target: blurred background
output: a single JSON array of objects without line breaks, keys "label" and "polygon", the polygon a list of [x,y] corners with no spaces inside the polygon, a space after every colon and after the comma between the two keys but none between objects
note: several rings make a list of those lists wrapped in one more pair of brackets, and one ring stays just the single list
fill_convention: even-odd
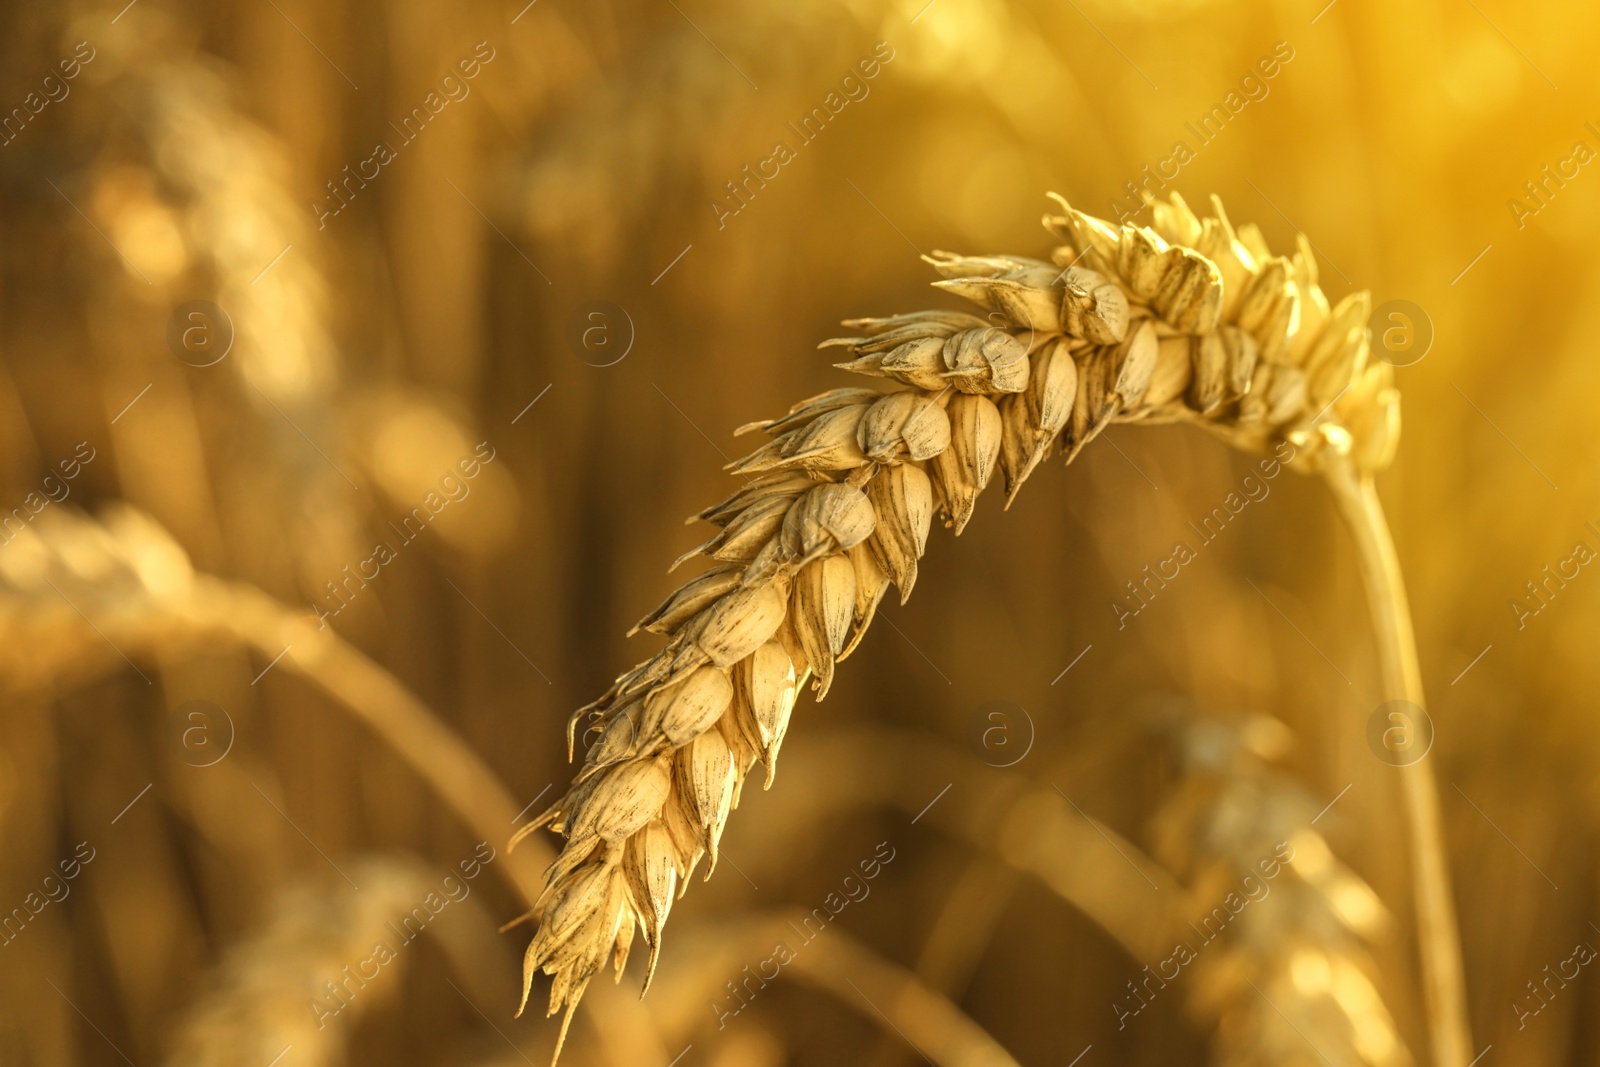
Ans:
[{"label": "blurred background", "polygon": [[[1214,192],[1281,251],[1308,235],[1328,294],[1411,301],[1432,347],[1398,374],[1406,420],[1399,462],[1381,481],[1414,603],[1467,973],[1473,1039],[1484,1064],[1593,1064],[1600,1055],[1596,795],[1600,516],[1594,425],[1600,121],[1600,13],[1586,4],[955,0],[388,2],[10,4],[0,14],[0,508],[0,1062],[11,1064],[516,1064],[547,1059],[558,1021],[514,1012],[525,930],[495,931],[525,909],[549,846],[505,841],[567,781],[564,720],[655,646],[625,630],[675,585],[665,564],[703,538],[681,518],[728,494],[732,428],[846,381],[815,348],[844,318],[947,305],[919,252],[1045,254],[1046,189],[1113,220],[1152,173],[1199,206]],[[821,705],[802,697],[772,791],[748,790],[724,840],[726,864],[678,904],[650,997],[637,1001],[638,969],[584,1001],[562,1061],[571,1064],[1274,1064],[1428,1062],[1396,772],[1367,741],[1380,687],[1352,550],[1322,485],[1285,472],[1123,629],[1112,604],[1248,474],[1254,461],[1183,427],[1117,427],[1073,465],[1041,471],[1008,514],[991,498],[961,540],[935,530],[915,598],[871,634]],[[827,906],[866,860],[894,856],[776,980],[748,984],[798,914]],[[1235,892],[1251,899],[1212,941],[1200,923]],[[1287,873],[1262,873],[1281,845],[1298,857]]]}]

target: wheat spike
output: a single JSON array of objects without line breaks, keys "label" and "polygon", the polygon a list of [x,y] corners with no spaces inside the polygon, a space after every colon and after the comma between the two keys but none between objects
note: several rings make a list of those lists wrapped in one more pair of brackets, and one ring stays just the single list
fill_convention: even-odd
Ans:
[{"label": "wheat spike", "polygon": [[848,349],[847,370],[904,385],[904,390],[837,389],[802,402],[778,419],[749,424],[772,438],[730,468],[752,480],[727,500],[700,513],[721,531],[678,562],[704,552],[722,565],[690,581],[639,624],[668,642],[570,719],[569,748],[580,721],[598,737],[571,789],[517,836],[547,825],[567,840],[531,913],[537,930],[526,952],[522,1012],[536,971],[553,976],[548,1013],[567,1009],[560,1039],[587,985],[610,961],[620,977],[637,926],[649,951],[645,988],[654,972],[667,912],[704,856],[714,870],[721,833],[748,774],[762,761],[768,786],[798,692],[808,679],[824,697],[838,662],[856,647],[889,583],[909,596],[936,510],[960,532],[998,462],[1009,502],[1040,461],[1056,451],[1070,459],[1113,421],[1193,421],[1252,451],[1292,441],[1294,467],[1312,471],[1328,456],[1349,457],[1364,471],[1388,464],[1398,436],[1398,399],[1387,364],[1368,364],[1367,296],[1357,293],[1330,309],[1306,241],[1289,257],[1274,257],[1253,226],[1236,231],[1215,199],[1213,215],[1201,219],[1177,195],[1152,203],[1153,226],[1119,228],[1069,207],[1043,221],[1063,243],[1046,260],[938,253],[929,260],[944,278],[934,285],[977,304],[988,318],[944,309],[845,322],[859,334],[823,343]]}]

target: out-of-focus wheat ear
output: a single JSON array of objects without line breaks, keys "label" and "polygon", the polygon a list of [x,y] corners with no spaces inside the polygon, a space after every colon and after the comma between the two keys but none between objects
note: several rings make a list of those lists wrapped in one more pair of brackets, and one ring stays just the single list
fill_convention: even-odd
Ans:
[{"label": "out-of-focus wheat ear", "polygon": [[[422,862],[403,854],[341,858],[340,864],[352,876],[353,882],[296,881],[274,895],[263,918],[228,947],[219,965],[198,984],[196,997],[174,1021],[168,1067],[231,1067],[252,1062],[256,1049],[292,1043],[305,1064],[322,1065],[344,1062],[353,1030],[345,1011],[360,1017],[384,995],[380,985],[373,993],[340,1004],[321,985],[349,961],[369,958],[375,943],[392,943],[391,921],[437,886],[436,878]],[[407,953],[390,958],[392,965],[405,969]],[[342,1017],[335,1025],[328,1025],[330,1009]]]}]

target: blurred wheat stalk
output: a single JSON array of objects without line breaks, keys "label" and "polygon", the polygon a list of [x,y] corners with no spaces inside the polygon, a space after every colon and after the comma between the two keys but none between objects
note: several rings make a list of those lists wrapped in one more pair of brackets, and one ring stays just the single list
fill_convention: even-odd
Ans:
[{"label": "blurred wheat stalk", "polygon": [[[1327,478],[1358,537],[1391,697],[1421,701],[1404,594],[1371,476],[1392,461],[1399,435],[1399,400],[1388,364],[1369,362],[1368,295],[1357,292],[1330,308],[1305,240],[1292,257],[1274,256],[1255,226],[1233,227],[1221,207],[1201,219],[1178,195],[1152,203],[1153,227],[1115,226],[1067,206],[1044,225],[1062,241],[1049,260],[937,253],[928,259],[946,279],[936,284],[989,312],[931,311],[849,322],[861,335],[828,342],[848,349],[847,370],[900,383],[904,390],[837,389],[803,401],[783,417],[745,426],[772,434],[772,440],[731,467],[747,484],[698,516],[720,530],[677,563],[703,553],[718,564],[685,584],[639,624],[668,642],[570,720],[568,750],[585,715],[596,738],[571,789],[518,836],[546,823],[568,839],[529,918],[538,924],[525,958],[524,1000],[536,969],[554,976],[548,1011],[574,1010],[592,977],[610,961],[620,977],[637,927],[649,948],[648,987],[668,912],[703,856],[714,870],[720,836],[749,772],[761,761],[769,786],[798,690],[809,678],[825,697],[837,663],[855,649],[890,584],[909,597],[935,509],[960,533],[998,462],[1010,501],[1040,461],[1059,450],[1070,460],[1111,422],[1185,421],[1202,425],[1236,446]],[[1405,769],[1427,1001],[1437,1062],[1456,1063],[1467,1047],[1460,963],[1431,777],[1423,763]]]},{"label": "blurred wheat stalk", "polygon": [[[266,663],[293,645],[277,662],[328,692],[400,757],[476,836],[496,841],[515,820],[515,802],[494,772],[399,681],[310,616],[281,604],[255,587],[198,573],[176,541],[146,514],[117,504],[96,521],[70,508],[50,508],[0,551],[0,683],[10,692],[34,692],[57,679],[91,673],[128,655],[143,660],[226,636],[253,650]],[[230,950],[209,988],[186,1010],[174,1033],[174,1064],[248,1061],[275,1042],[266,1059],[288,1042],[322,1062],[341,1062],[345,1032],[326,1029],[307,1005],[306,991],[372,944],[370,932],[427,888],[414,859],[375,856],[356,862],[361,884],[377,894],[347,894],[337,883],[329,893],[306,884],[283,892],[267,919]],[[894,1025],[920,1034],[952,1067],[1015,1062],[961,1010],[861,945],[812,955],[800,970],[812,983],[849,1001],[847,972],[895,997]],[[626,999],[608,998],[606,1024],[595,1028],[607,1062],[635,1062],[664,1053],[651,1022]],[[541,841],[498,859],[495,865],[524,902],[536,900],[541,884],[540,865],[554,858]]]}]

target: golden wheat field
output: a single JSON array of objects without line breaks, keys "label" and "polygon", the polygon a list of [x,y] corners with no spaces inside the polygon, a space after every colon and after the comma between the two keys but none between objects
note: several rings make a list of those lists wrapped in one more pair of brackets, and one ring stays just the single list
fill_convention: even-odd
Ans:
[{"label": "golden wheat field", "polygon": [[1487,0],[805,0],[778,6],[691,0],[68,2],[0,10],[0,1064],[4,1067],[517,1067],[910,1067],[1566,1067],[1600,1060],[1600,576],[1600,456],[1595,449],[1600,281],[1600,9]]}]

